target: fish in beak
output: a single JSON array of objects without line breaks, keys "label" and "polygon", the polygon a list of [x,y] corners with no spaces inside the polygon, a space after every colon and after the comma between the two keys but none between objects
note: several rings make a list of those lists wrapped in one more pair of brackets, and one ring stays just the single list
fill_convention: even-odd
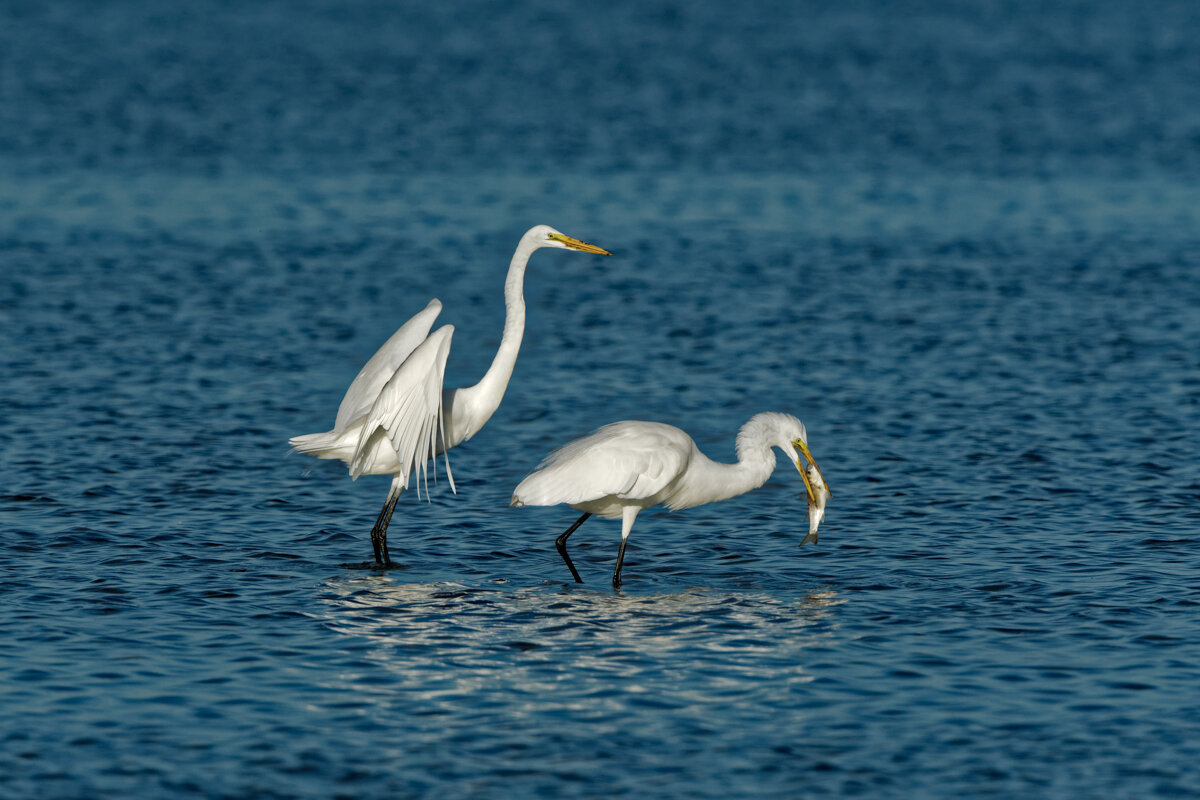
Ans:
[{"label": "fish in beak", "polygon": [[800,452],[807,461],[807,465],[801,463],[801,458],[797,457],[795,464],[806,486],[809,515],[809,532],[800,544],[802,546],[810,541],[814,544],[818,542],[818,529],[825,516],[826,501],[833,495],[825,481],[821,472],[806,443],[798,437],[792,443]]},{"label": "fish in beak", "polygon": [[831,497],[831,493],[824,482],[823,477],[814,462],[807,467],[807,479],[815,497],[808,500],[809,532],[799,545],[802,546],[810,541],[815,544],[818,542],[818,529],[825,516],[826,501]]}]

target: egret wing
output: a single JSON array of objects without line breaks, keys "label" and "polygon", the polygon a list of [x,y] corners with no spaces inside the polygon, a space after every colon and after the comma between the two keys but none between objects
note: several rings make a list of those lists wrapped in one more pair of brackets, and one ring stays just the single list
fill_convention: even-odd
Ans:
[{"label": "egret wing", "polygon": [[[350,468],[352,478],[364,474],[372,464],[389,460],[382,448],[392,448],[398,466],[397,472],[405,486],[415,471],[425,474],[427,462],[438,453],[439,436],[443,433],[442,403],[444,371],[450,348],[453,326],[446,325],[429,335],[424,342],[417,346],[386,383],[368,412]],[[454,487],[447,460],[447,471],[453,491]]]},{"label": "egret wing", "polygon": [[648,499],[662,491],[686,469],[694,446],[689,437],[677,428],[659,423],[628,421],[605,426],[587,436],[566,445],[553,453],[516,488],[514,498],[527,505],[577,504],[611,496],[627,500]]},{"label": "egret wing", "polygon": [[405,323],[384,343],[359,372],[347,391],[338,409],[334,430],[341,431],[371,410],[384,387],[396,375],[397,370],[422,342],[426,341],[433,324],[442,307],[441,302],[434,297],[424,308]]}]

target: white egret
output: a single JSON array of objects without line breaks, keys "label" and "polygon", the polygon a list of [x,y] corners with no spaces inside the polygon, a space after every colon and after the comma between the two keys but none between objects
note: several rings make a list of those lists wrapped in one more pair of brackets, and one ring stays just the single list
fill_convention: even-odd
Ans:
[{"label": "white egret", "polygon": [[[825,499],[831,494],[807,446],[806,426],[794,416],[775,412],[758,413],[742,426],[736,437],[737,464],[713,462],[699,450],[692,438],[679,428],[661,423],[631,420],[609,424],[556,450],[515,488],[511,506],[541,506],[565,504],[585,513],[556,540],[556,547],[577,582],[583,583],[566,550],[567,539],[590,515],[622,519],[621,541],[611,583],[619,588],[626,543],[638,512],[661,503],[675,511],[737,496],[763,485],[777,464],[772,447],[778,447],[798,469],[806,486],[810,508],[810,532],[800,544],[817,540],[816,529],[824,515]],[[811,473],[801,464],[800,453],[811,463]]]},{"label": "white egret", "polygon": [[[608,255],[609,251],[568,236],[542,224],[529,229],[522,237],[511,260],[505,284],[506,319],[498,352],[483,378],[474,386],[450,389],[442,387],[444,371],[454,328],[449,324],[429,332],[443,304],[436,298],[398,329],[371,358],[354,379],[340,404],[332,431],[291,437],[292,448],[318,458],[344,460],[353,479],[362,475],[389,474],[393,476],[388,495],[370,534],[377,565],[391,565],[385,535],[399,495],[408,487],[410,477],[417,473],[418,496],[422,479],[428,496],[427,461],[474,436],[498,408],[510,379],[522,340],[525,318],[523,279],[532,252],[545,247]],[[447,479],[455,491],[447,459]]]}]

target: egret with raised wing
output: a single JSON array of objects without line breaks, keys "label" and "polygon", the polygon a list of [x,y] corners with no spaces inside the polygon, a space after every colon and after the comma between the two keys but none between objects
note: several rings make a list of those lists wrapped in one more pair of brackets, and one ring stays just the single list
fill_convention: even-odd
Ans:
[{"label": "egret with raised wing", "polygon": [[[296,436],[289,440],[295,450],[324,459],[340,459],[348,465],[352,479],[361,475],[392,474],[390,490],[370,534],[377,566],[391,566],[386,533],[399,496],[415,473],[419,496],[422,480],[428,497],[428,462],[475,435],[498,408],[513,371],[524,331],[525,315],[523,280],[531,253],[541,248],[561,248],[588,253],[611,255],[609,251],[573,238],[543,224],[530,229],[522,237],[511,260],[505,284],[506,319],[498,351],[484,377],[474,387],[443,388],[443,377],[454,328],[449,324],[429,333],[443,304],[436,298],[395,332],[372,357],[353,380],[339,407],[332,431]],[[454,492],[453,478],[446,458],[447,479]]]},{"label": "egret with raised wing", "polygon": [[[611,583],[619,588],[626,543],[638,512],[660,503],[675,511],[737,496],[763,485],[777,465],[772,447],[781,450],[798,469],[806,487],[810,511],[810,531],[800,544],[817,541],[817,528],[824,515],[826,499],[832,495],[807,446],[807,433],[804,424],[792,415],[767,411],[753,417],[740,428],[736,441],[737,462],[733,464],[714,462],[700,451],[690,436],[677,427],[657,422],[623,421],[610,424],[555,451],[515,488],[511,506],[541,506],[566,504],[584,514],[556,539],[556,547],[577,582],[583,583],[566,549],[567,538],[593,514],[622,520],[621,542]],[[810,464],[806,467],[801,461],[801,454]]]}]

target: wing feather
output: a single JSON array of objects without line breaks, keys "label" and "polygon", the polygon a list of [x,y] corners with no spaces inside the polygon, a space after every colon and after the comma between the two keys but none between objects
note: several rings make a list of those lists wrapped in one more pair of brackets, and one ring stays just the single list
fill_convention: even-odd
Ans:
[{"label": "wing feather", "polygon": [[441,301],[434,297],[426,307],[408,320],[382,345],[360,371],[348,389],[339,407],[334,426],[334,431],[341,431],[370,411],[385,386],[408,357],[428,338],[430,330],[442,307]]},{"label": "wing feather", "polygon": [[373,463],[387,455],[383,449],[390,447],[394,452],[399,468],[397,472],[405,486],[415,472],[426,478],[427,462],[437,455],[439,436],[443,431],[442,386],[454,328],[447,324],[434,332],[413,350],[382,388],[366,416],[355,453],[350,463],[350,473],[354,477],[364,474]]},{"label": "wing feather", "polygon": [[610,496],[626,500],[647,499],[662,491],[686,469],[694,447],[692,440],[680,429],[665,424],[637,421],[625,421],[608,425],[551,453],[534,472],[520,483],[514,493],[514,500],[525,505],[579,504]]}]

